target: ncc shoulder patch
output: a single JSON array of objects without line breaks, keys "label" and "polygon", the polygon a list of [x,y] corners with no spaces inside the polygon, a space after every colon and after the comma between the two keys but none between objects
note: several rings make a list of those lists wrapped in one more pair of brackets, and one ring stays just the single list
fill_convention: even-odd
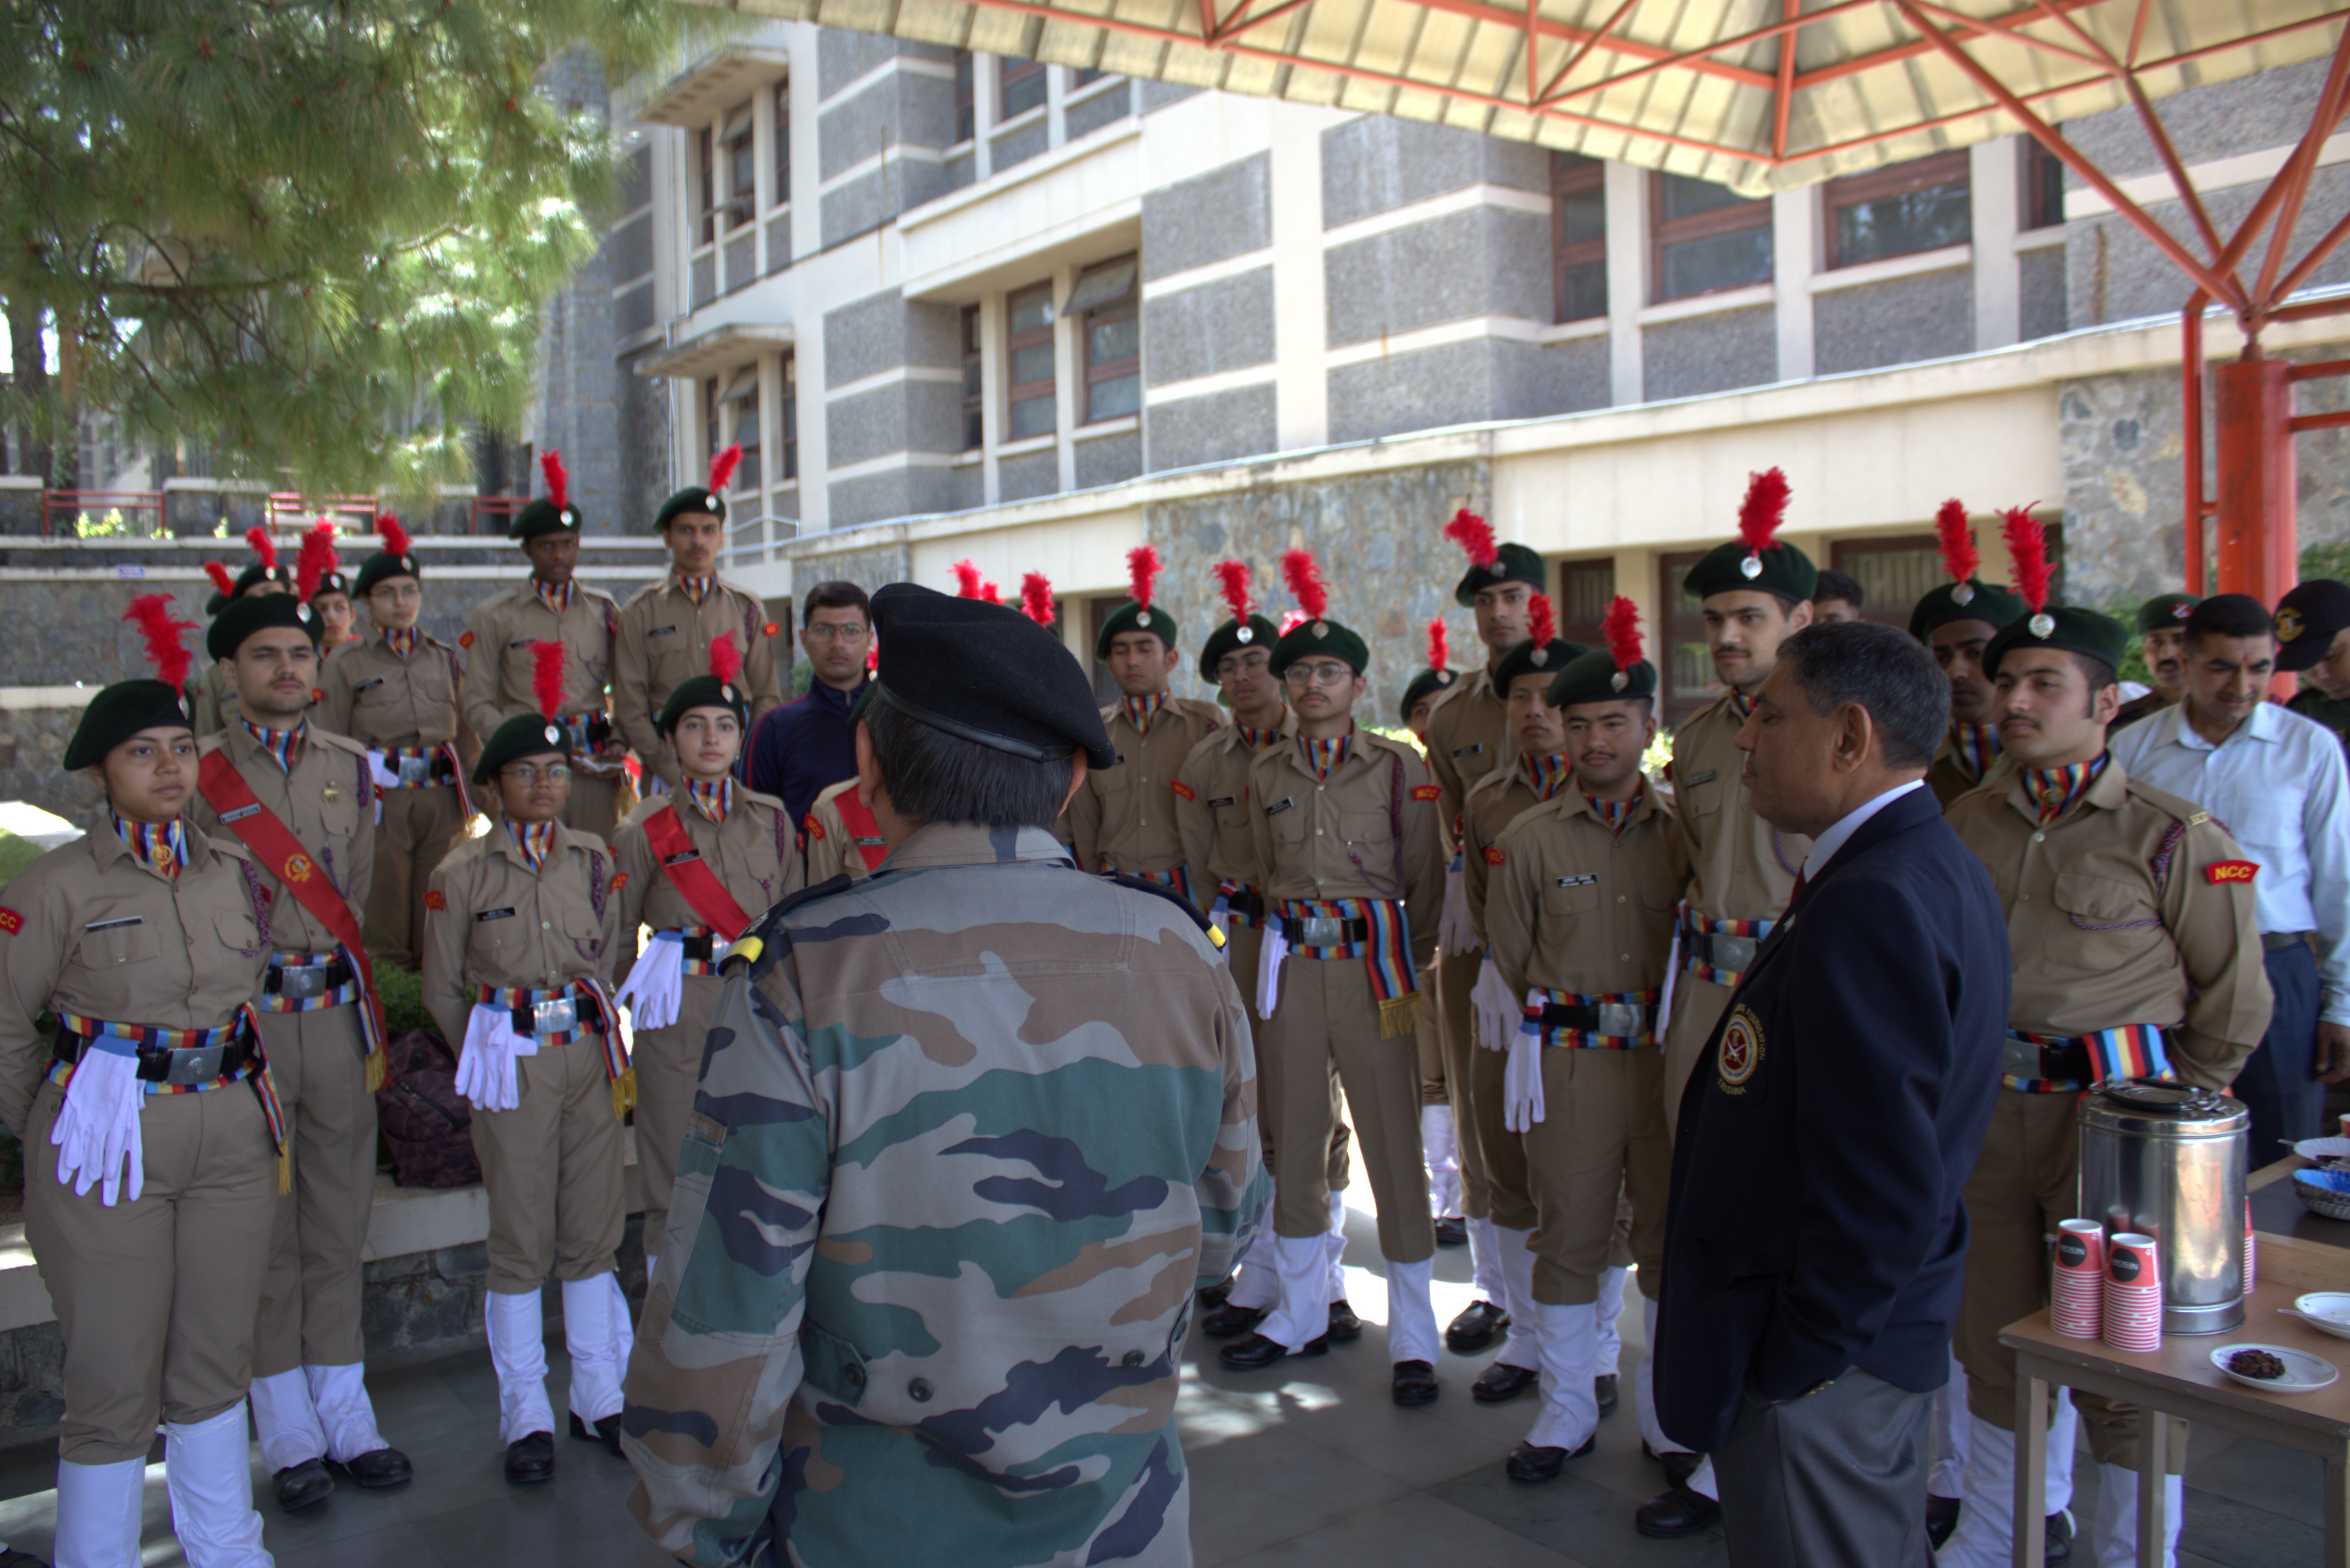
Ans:
[{"label": "ncc shoulder patch", "polygon": [[2204,871],[2209,884],[2238,883],[2251,884],[2254,881],[2259,867],[2257,863],[2244,860],[2227,860],[2210,864]]},{"label": "ncc shoulder patch", "polygon": [[14,935],[21,931],[25,919],[20,913],[5,906],[0,906],[0,934]]},{"label": "ncc shoulder patch", "polygon": [[458,646],[462,649],[470,649],[474,641],[474,633],[470,628],[459,636]]},{"label": "ncc shoulder patch", "polygon": [[1489,865],[1496,867],[1503,866],[1505,862],[1504,853],[1497,843],[1484,846],[1483,857]]},{"label": "ncc shoulder patch", "polygon": [[768,621],[764,624],[761,634],[771,639],[780,634],[781,628],[779,623],[773,621]]},{"label": "ncc shoulder patch", "polygon": [[425,903],[427,909],[438,911],[445,909],[445,897],[440,889],[432,889],[426,892]]},{"label": "ncc shoulder patch", "polygon": [[1422,802],[1433,802],[1440,798],[1441,791],[1440,786],[1433,784],[1414,785],[1410,791],[1412,800]]},{"label": "ncc shoulder patch", "polygon": [[629,874],[624,870],[616,874],[611,884],[612,891],[618,891],[626,887],[629,879]]},{"label": "ncc shoulder patch", "polygon": [[1197,797],[1194,790],[1180,781],[1171,781],[1170,786],[1172,793],[1188,801],[1196,801]]},{"label": "ncc shoulder patch", "polygon": [[811,813],[805,817],[805,826],[806,834],[811,840],[824,840],[827,836],[826,831],[816,817]]}]

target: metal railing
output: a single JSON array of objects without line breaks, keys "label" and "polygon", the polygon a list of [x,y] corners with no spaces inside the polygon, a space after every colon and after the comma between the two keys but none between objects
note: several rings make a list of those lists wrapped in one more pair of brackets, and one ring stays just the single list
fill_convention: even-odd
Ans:
[{"label": "metal railing", "polygon": [[162,491],[44,490],[41,500],[42,537],[47,538],[154,537],[166,534]]}]

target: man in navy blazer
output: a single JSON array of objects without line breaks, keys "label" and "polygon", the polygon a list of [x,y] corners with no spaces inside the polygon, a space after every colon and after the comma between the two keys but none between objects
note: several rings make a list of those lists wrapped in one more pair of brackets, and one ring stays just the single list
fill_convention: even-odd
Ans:
[{"label": "man in navy blazer", "polygon": [[1923,779],[1949,719],[1949,686],[1921,646],[1886,625],[1815,625],[1791,637],[1738,739],[1756,813],[1779,829],[1814,840],[1786,915],[1761,946],[1692,1075],[1679,1108],[1653,1381],[1659,1421],[1670,1437],[1714,1457],[1731,1562],[1738,1568],[1915,1568],[1931,1560],[1925,1531],[1926,1433],[1933,1394],[1947,1379],[1969,1230],[1960,1193],[1980,1151],[1997,1091],[2012,971],[2005,926],[1988,872],[1946,824]]}]

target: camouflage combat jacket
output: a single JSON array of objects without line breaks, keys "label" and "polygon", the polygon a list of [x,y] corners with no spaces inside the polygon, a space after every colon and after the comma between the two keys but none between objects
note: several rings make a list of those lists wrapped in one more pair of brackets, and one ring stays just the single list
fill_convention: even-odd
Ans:
[{"label": "camouflage combat jacket", "polygon": [[880,874],[852,888],[820,887],[777,907],[729,961],[678,1173],[670,1251],[650,1287],[628,1376],[624,1437],[639,1477],[630,1510],[659,1544],[691,1563],[949,1563],[1008,1568],[1051,1563],[1190,1563],[1189,1486],[1172,1417],[1194,1286],[1221,1278],[1245,1248],[1264,1204],[1251,1036],[1238,992],[1196,919],[1175,900],[1078,872],[1051,833],[931,825],[897,847]]}]

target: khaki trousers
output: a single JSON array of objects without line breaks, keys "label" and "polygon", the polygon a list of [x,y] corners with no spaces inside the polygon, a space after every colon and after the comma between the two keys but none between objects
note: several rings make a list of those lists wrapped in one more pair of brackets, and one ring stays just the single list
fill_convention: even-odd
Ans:
[{"label": "khaki trousers", "polygon": [[[2017,1424],[2015,1353],[1998,1343],[2000,1330],[2049,1304],[2052,1238],[2064,1220],[2076,1217],[2079,1156],[2074,1095],[2033,1094],[2001,1090],[1981,1152],[1963,1193],[1970,1231],[1954,1348],[1968,1374],[1968,1407],[1974,1416],[2012,1431]],[[2137,1407],[2076,1389],[2072,1397],[2094,1455],[2102,1463],[2136,1468]],[[2170,1474],[2182,1473],[2188,1424],[2170,1417]]]},{"label": "khaki trousers", "polygon": [[1661,1051],[1546,1048],[1541,1057],[1546,1116],[1522,1137],[1537,1218],[1534,1229],[1534,1299],[1544,1305],[1581,1305],[1596,1302],[1599,1274],[1618,1263],[1619,1216],[1629,1200],[1631,1256],[1652,1282],[1660,1273],[1671,1158],[1661,1111],[1664,1063]]},{"label": "khaki trousers", "polygon": [[273,1376],[302,1366],[347,1366],[363,1362],[361,1257],[371,1213],[377,1151],[377,1106],[366,1088],[363,1036],[356,1002],[307,1012],[260,1014],[261,1032],[293,1147],[292,1191],[276,1199],[268,1266],[262,1291],[254,1355],[255,1376]]},{"label": "khaki trousers", "polygon": [[1670,1015],[1664,1042],[1665,1071],[1662,1087],[1665,1123],[1669,1140],[1675,1137],[1679,1106],[1688,1080],[1727,1008],[1731,989],[1683,971],[1674,977]]},{"label": "khaki trousers", "polygon": [[412,971],[421,968],[425,924],[424,901],[431,874],[466,828],[460,794],[452,785],[388,791],[381,797],[382,815],[375,826],[373,873],[365,911],[364,941],[373,961]]},{"label": "khaki trousers", "polygon": [[[1265,1044],[1267,1024],[1256,1018],[1253,1001],[1263,938],[1263,929],[1235,923],[1227,935],[1226,952],[1231,971],[1245,1000],[1257,1052],[1258,1118],[1263,1163],[1268,1171],[1277,1172],[1276,1135],[1279,1127],[1284,1079],[1280,1062],[1271,1059]],[[1336,1098],[1339,1091],[1335,1064],[1326,1067],[1326,1092],[1333,1097],[1333,1128],[1326,1157],[1326,1176],[1330,1190],[1344,1190],[1350,1182],[1351,1130],[1336,1114]]]},{"label": "khaki trousers", "polygon": [[1451,1106],[1442,1041],[1442,1010],[1439,997],[1439,965],[1432,964],[1418,973],[1424,1002],[1419,1010],[1417,1035],[1418,1056],[1421,1081],[1421,1099],[1424,1106]]},{"label": "khaki trousers", "polygon": [[208,1420],[242,1400],[253,1376],[253,1336],[276,1205],[277,1161],[259,1103],[249,1085],[233,1085],[196,1094],[147,1096],[140,1113],[144,1180],[141,1197],[105,1207],[97,1186],[80,1197],[57,1180],[57,1155],[48,1139],[64,1096],[60,1088],[42,1085],[24,1132],[26,1233],[54,1303],[63,1344],[64,1417],[58,1440],[61,1459],[82,1466],[144,1459],[160,1420],[186,1425]]},{"label": "khaki trousers", "polygon": [[636,1151],[645,1205],[642,1234],[646,1251],[657,1257],[667,1251],[666,1225],[685,1128],[690,1119],[711,1020],[724,983],[720,976],[687,975],[681,978],[679,1021],[666,1027],[634,1033],[630,1060],[636,1073],[638,1098],[634,1113]]},{"label": "khaki trousers", "polygon": [[[1383,1038],[1364,959],[1314,960],[1291,953],[1282,966],[1275,1017],[1258,1030],[1260,1076],[1268,1057],[1277,1061],[1285,1083],[1274,1141],[1284,1148],[1327,1149],[1336,1125],[1336,1096],[1328,1088],[1333,1064],[1358,1137],[1377,1212],[1382,1256],[1391,1262],[1418,1262],[1433,1256],[1434,1238],[1419,1127],[1417,1046],[1411,1038]],[[1327,1159],[1295,1165],[1275,1174],[1276,1233],[1296,1239],[1326,1236],[1330,1228]]]},{"label": "khaki trousers", "polygon": [[516,1062],[519,1106],[507,1111],[473,1110],[472,1127],[490,1205],[489,1290],[506,1294],[538,1293],[550,1271],[565,1283],[594,1278],[611,1271],[623,1231],[623,1158],[600,1038],[592,1029],[568,1045],[547,1046]]}]

